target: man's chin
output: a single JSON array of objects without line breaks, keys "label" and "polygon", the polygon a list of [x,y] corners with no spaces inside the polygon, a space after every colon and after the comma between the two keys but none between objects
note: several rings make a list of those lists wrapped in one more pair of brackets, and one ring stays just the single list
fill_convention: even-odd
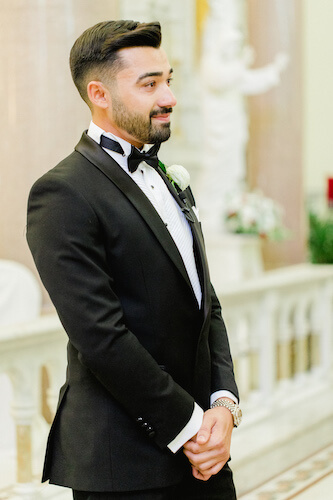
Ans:
[{"label": "man's chin", "polygon": [[170,137],[171,134],[170,123],[164,123],[160,125],[157,130],[152,131],[150,143],[154,143],[163,142],[167,141]]}]

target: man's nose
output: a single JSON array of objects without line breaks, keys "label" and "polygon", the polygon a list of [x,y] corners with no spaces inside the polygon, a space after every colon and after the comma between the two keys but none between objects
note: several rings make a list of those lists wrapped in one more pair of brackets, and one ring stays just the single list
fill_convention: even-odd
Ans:
[{"label": "man's nose", "polygon": [[167,87],[164,87],[159,98],[158,103],[157,103],[159,107],[173,107],[176,105],[177,101],[174,95],[169,86],[165,86]]}]

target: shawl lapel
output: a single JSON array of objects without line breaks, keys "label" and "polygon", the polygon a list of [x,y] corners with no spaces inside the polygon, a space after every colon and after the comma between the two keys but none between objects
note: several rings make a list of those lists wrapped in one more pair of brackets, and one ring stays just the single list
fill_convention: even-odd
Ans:
[{"label": "shawl lapel", "polygon": [[201,276],[203,303],[203,320],[197,346],[193,384],[195,400],[204,408],[209,408],[210,403],[207,397],[211,390],[211,374],[210,370],[211,362],[209,347],[207,340],[209,332],[211,313],[211,288],[209,272],[201,226],[192,208],[194,204],[194,199],[191,191],[189,187],[183,191],[178,192],[168,179],[162,170],[159,169],[162,177],[166,184],[187,218],[191,228],[195,250],[196,251],[198,272]]},{"label": "shawl lapel", "polygon": [[209,271],[201,225],[192,209],[194,203],[194,199],[191,191],[189,187],[184,190],[185,191],[178,192],[161,168],[159,167],[158,171],[166,184],[170,192],[179,205],[188,221],[192,232],[194,245],[197,255],[197,260],[198,272],[201,279],[202,289],[203,304],[204,322],[202,332],[205,328],[205,324],[209,317],[210,309],[210,280]]}]

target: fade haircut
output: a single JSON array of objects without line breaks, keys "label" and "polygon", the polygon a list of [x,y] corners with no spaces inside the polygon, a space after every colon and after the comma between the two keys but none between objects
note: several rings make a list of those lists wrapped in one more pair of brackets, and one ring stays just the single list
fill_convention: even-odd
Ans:
[{"label": "fade haircut", "polygon": [[118,51],[124,48],[148,46],[148,47],[159,48],[161,43],[161,28],[159,22],[143,23],[127,20],[118,20],[116,21],[108,21],[99,23],[85,30],[75,42],[70,53],[70,67],[73,80],[82,98],[90,108],[90,103],[87,92],[87,84],[93,80],[99,81],[112,79],[121,68],[123,63]]}]

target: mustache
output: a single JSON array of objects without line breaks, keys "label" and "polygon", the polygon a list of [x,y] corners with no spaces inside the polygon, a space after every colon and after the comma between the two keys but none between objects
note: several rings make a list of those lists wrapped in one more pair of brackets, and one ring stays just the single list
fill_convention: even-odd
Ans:
[{"label": "mustache", "polygon": [[173,112],[173,109],[171,108],[164,107],[157,110],[152,110],[150,114],[150,118],[157,115],[168,114]]}]

